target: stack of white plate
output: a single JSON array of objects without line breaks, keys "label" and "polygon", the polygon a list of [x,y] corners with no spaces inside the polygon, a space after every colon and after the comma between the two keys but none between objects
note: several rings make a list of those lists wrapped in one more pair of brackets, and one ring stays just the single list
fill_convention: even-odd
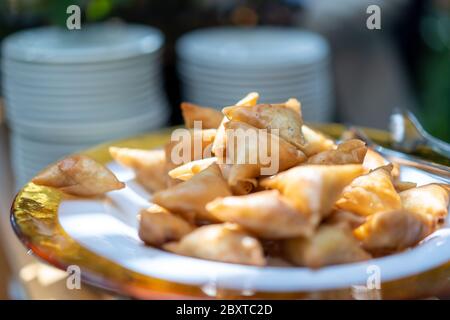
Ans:
[{"label": "stack of white plate", "polygon": [[290,28],[268,27],[246,28],[221,27],[194,31],[182,37],[177,44],[177,52],[179,59],[178,70],[182,83],[183,99],[198,104],[220,108],[234,103],[251,91],[258,91],[261,96],[261,101],[271,103],[284,101],[291,97],[296,97],[301,100],[305,119],[309,121],[322,122],[331,120],[333,113],[333,97],[330,64],[330,51],[327,42],[319,35],[313,33]]},{"label": "stack of white plate", "polygon": [[81,30],[71,31],[50,27],[29,30],[12,35],[4,41],[2,60],[3,92],[5,100],[7,120],[12,131],[11,140],[13,163],[19,185],[24,183],[40,170],[50,163],[65,155],[104,141],[138,134],[163,126],[169,117],[169,108],[162,87],[161,52],[164,40],[160,31],[150,27],[134,25],[101,24],[84,26]]}]

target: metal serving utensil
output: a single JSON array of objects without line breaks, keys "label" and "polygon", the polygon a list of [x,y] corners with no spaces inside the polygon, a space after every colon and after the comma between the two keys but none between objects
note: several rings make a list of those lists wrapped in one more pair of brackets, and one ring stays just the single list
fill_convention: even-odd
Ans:
[{"label": "metal serving utensil", "polygon": [[442,180],[449,185],[450,181],[450,167],[422,159],[405,153],[381,146],[376,143],[370,138],[365,134],[363,130],[357,127],[352,126],[348,129],[352,131],[357,138],[365,142],[367,146],[379,153],[391,162],[395,162],[399,164],[416,168],[423,170],[430,174],[438,176],[440,180]]},{"label": "metal serving utensil", "polygon": [[390,118],[390,130],[393,147],[399,150],[409,153],[416,151],[420,147],[428,147],[434,151],[450,159],[450,144],[440,140],[427,133],[413,113],[407,110],[394,109],[394,111]]}]

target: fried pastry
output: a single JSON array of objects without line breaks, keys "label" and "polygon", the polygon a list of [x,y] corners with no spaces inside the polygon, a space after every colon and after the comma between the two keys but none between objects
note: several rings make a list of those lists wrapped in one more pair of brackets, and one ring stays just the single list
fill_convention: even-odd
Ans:
[{"label": "fried pastry", "polygon": [[404,209],[412,212],[425,214],[429,215],[438,222],[442,222],[447,217],[449,201],[449,192],[441,186],[437,184],[429,184],[423,186],[406,190],[400,193],[401,202]]},{"label": "fried pastry", "polygon": [[305,125],[302,125],[302,132],[305,142],[305,144],[300,149],[309,157],[322,151],[331,150],[336,148],[336,144],[330,139],[324,136],[323,134],[316,131]]},{"label": "fried pastry", "polygon": [[349,186],[345,188],[340,199],[336,202],[336,206],[341,209],[350,211],[363,216],[367,216],[382,211],[397,210],[401,208],[401,202],[400,197],[394,187],[390,172],[392,170],[392,166],[383,166],[355,179]]},{"label": "fried pastry", "polygon": [[173,241],[177,241],[194,230],[193,226],[180,217],[171,213],[165,209],[155,204],[149,208],[141,211],[139,215],[139,236],[146,244],[157,247],[167,242]]},{"label": "fried pastry", "polygon": [[308,158],[307,163],[310,164],[321,164],[325,165],[340,164],[361,164],[363,161],[366,154],[367,148],[364,142],[360,140],[356,139],[350,139],[352,140],[347,140],[338,145],[336,149],[323,151]]},{"label": "fried pastry", "polygon": [[[305,154],[283,139],[277,136],[251,126],[245,123],[233,120],[226,123],[225,127],[227,131],[227,163],[232,163],[228,177],[228,183],[232,186],[236,185],[239,181],[250,181],[262,175],[266,175],[265,170],[273,169],[271,174],[288,169],[306,160]],[[247,140],[243,137],[246,135],[251,138]],[[233,138],[233,143],[230,142]]]},{"label": "fried pastry", "polygon": [[161,149],[162,150],[150,150],[126,148],[110,147],[109,151],[111,155],[117,162],[126,167],[128,167],[134,170],[136,175],[136,180],[146,188],[149,192],[155,192],[166,188],[167,182],[165,151]]},{"label": "fried pastry", "polygon": [[204,226],[198,228],[184,237],[178,242],[173,242],[163,245],[164,249],[177,254],[198,258],[217,261],[249,265],[262,266],[266,264],[262,247],[258,240],[244,232],[240,227],[234,224],[227,223],[223,224],[216,224]]},{"label": "fried pastry", "polygon": [[152,201],[157,204],[173,213],[178,214],[182,216],[189,221],[200,220],[217,221],[205,208],[206,204],[219,197],[231,196],[231,192],[226,181],[222,176],[221,172],[217,164],[212,164],[206,169],[193,176],[192,178],[167,189],[158,192],[153,195]]},{"label": "fried pastry", "polygon": [[[207,129],[203,130],[190,130],[189,135],[185,135],[183,131],[179,138],[180,139],[175,139],[166,144],[164,148],[165,152],[166,166],[166,170],[167,174],[171,170],[183,164],[196,160],[202,159],[207,157],[211,157],[211,151],[213,142],[216,136],[217,129]],[[178,183],[176,179],[168,178],[168,186],[172,186]]]},{"label": "fried pastry", "polygon": [[405,249],[414,245],[433,232],[435,226],[432,218],[428,215],[411,212],[404,210],[395,210],[376,213],[368,217],[366,222],[353,231],[354,235],[361,241],[364,249],[375,254],[385,254]]},{"label": "fried pastry", "polygon": [[[232,185],[230,185],[230,188],[234,196],[235,195],[244,195],[248,194],[258,186],[258,181],[255,177],[255,179],[249,179],[237,181]],[[221,170],[223,176],[228,182],[229,174],[230,176],[230,171],[233,166],[232,164],[220,163],[218,163],[219,166]]]},{"label": "fried pastry", "polygon": [[78,196],[97,196],[105,194],[107,192],[124,188],[125,184],[119,181],[111,171],[91,158],[83,155],[73,155],[62,160],[47,168],[35,177],[32,182],[36,184],[56,188],[66,193]]},{"label": "fried pastry", "polygon": [[397,192],[400,192],[405,191],[410,189],[415,188],[417,187],[417,183],[413,182],[405,181],[394,181],[393,183],[395,188]]},{"label": "fried pastry", "polygon": [[338,210],[333,210],[329,217],[325,220],[324,224],[337,225],[342,225],[346,226],[352,230],[358,227],[363,224],[366,220],[367,219],[363,216],[358,215],[349,211],[342,210],[336,209]]},{"label": "fried pastry", "polygon": [[283,241],[283,251],[287,259],[295,265],[313,268],[318,268],[329,265],[357,262],[367,260],[371,258],[370,254],[364,251],[354,237],[349,229],[339,226],[331,226],[325,225],[320,227],[314,235],[310,238],[299,237],[290,239]]},{"label": "fried pastry", "polygon": [[235,196],[216,199],[206,205],[207,210],[220,221],[236,223],[259,238],[268,239],[282,239],[301,236],[308,236],[312,235],[313,227],[309,222],[307,217],[299,212],[283,197],[275,190],[258,192],[244,196]]},{"label": "fried pastry", "polygon": [[[215,156],[221,159],[225,157],[225,142],[226,138],[225,129],[224,125],[230,120],[225,116],[224,116],[218,128],[216,137],[213,144],[212,149]],[[236,106],[246,106],[250,107],[256,105],[260,95],[256,92],[251,92],[242,99],[236,103]]]},{"label": "fried pastry", "polygon": [[382,157],[379,153],[369,148],[368,148],[366,153],[362,164],[367,173],[368,172],[369,172],[376,169],[380,167],[388,164],[387,160]]},{"label": "fried pastry", "polygon": [[232,106],[224,108],[222,111],[227,118],[234,121],[241,121],[259,129],[266,129],[273,134],[277,134],[286,141],[299,148],[304,144],[304,140],[302,130],[303,121],[300,112],[297,112],[283,104],[279,105],[263,104],[259,104],[254,106]]},{"label": "fried pastry", "polygon": [[302,213],[307,215],[311,218],[313,225],[318,225],[320,221],[330,213],[335,202],[340,195],[342,191],[351,181],[362,173],[363,169],[361,165],[350,164],[348,165],[308,165],[295,167],[269,178],[264,179],[260,182],[261,186],[272,189],[277,189]]},{"label": "fried pastry", "polygon": [[194,121],[200,121],[203,129],[217,129],[220,125],[223,118],[223,114],[219,111],[212,108],[199,106],[188,102],[183,102],[180,107],[186,128],[194,128]]},{"label": "fried pastry", "polygon": [[209,158],[201,159],[192,161],[177,167],[168,172],[169,176],[174,179],[178,179],[183,181],[187,181],[193,176],[207,168],[212,164],[217,162],[217,157],[211,157]]}]

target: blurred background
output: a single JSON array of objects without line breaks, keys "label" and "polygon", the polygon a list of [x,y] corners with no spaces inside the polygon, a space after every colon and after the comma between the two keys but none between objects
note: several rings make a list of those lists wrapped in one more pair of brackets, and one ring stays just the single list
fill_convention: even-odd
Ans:
[{"label": "blurred background", "polygon": [[[25,30],[30,31],[24,38],[10,38],[9,49],[3,51],[0,95],[3,101],[0,111],[1,134],[0,157],[1,198],[3,246],[16,247],[7,219],[7,211],[13,192],[46,164],[66,154],[100,142],[182,123],[178,104],[184,100],[219,108],[238,100],[249,90],[259,90],[264,101],[275,102],[295,96],[302,102],[306,121],[321,122],[335,122],[387,129],[389,116],[395,106],[412,110],[430,133],[450,142],[450,0],[278,0],[163,0],[0,0],[0,42],[12,34]],[[46,276],[38,277],[42,266],[30,270],[29,256],[18,262],[18,255],[12,248],[0,253],[0,297],[34,297]],[[81,7],[82,30],[73,30],[81,39],[35,31],[37,27],[56,26],[65,29],[68,16],[66,8],[75,3]],[[366,25],[368,6],[376,4],[381,8],[381,30],[369,30]],[[56,38],[62,43],[68,42],[74,49],[68,53],[56,44]],[[131,24],[153,28],[117,30]],[[144,50],[139,46],[144,38],[152,43]],[[92,23],[101,23],[101,28],[87,27]],[[122,44],[126,42],[129,46],[126,56]],[[47,270],[47,276],[59,278]]]}]

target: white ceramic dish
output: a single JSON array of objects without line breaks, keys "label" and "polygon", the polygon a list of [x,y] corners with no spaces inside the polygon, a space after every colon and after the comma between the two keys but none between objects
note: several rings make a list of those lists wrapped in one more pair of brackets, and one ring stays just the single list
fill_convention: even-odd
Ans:
[{"label": "white ceramic dish", "polygon": [[[211,284],[229,289],[254,291],[279,292],[334,289],[365,284],[368,276],[368,269],[371,265],[379,268],[382,281],[389,281],[419,273],[443,264],[450,260],[450,224],[432,234],[419,245],[411,250],[385,257],[371,260],[366,262],[325,267],[318,270],[294,267],[255,267],[208,261],[176,255],[143,245],[137,234],[137,224],[136,215],[139,210],[148,206],[150,197],[133,179],[133,174],[113,162],[108,165],[117,174],[120,180],[127,182],[127,189],[110,193],[107,201],[91,200],[79,200],[63,201],[59,209],[59,221],[66,232],[83,246],[94,252],[111,260],[128,269],[148,276],[170,281],[204,287]],[[436,181],[419,170],[403,167],[402,175],[407,180],[419,181],[423,184]]]}]

